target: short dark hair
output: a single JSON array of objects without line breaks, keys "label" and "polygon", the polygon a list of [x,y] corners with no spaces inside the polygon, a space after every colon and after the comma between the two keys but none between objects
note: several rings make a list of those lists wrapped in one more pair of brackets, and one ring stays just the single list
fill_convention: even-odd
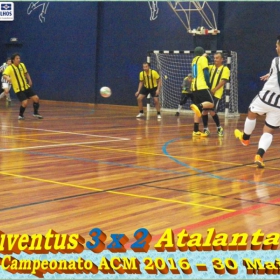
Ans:
[{"label": "short dark hair", "polygon": [[143,66],[145,64],[149,66],[150,68],[150,63],[148,62],[143,62]]},{"label": "short dark hair", "polygon": [[221,52],[217,52],[213,55],[220,55],[223,60],[225,57],[223,53]]},{"label": "short dark hair", "polygon": [[18,53],[14,53],[11,57],[12,63],[13,61],[14,60],[16,56],[20,56],[20,54]]},{"label": "short dark hair", "polygon": [[7,57],[6,59],[6,63],[8,60],[11,60],[11,57]]}]

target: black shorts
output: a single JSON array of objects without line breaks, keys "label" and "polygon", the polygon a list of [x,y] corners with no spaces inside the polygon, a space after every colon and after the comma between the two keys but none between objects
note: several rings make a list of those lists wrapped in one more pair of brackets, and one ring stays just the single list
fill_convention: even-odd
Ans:
[{"label": "black shorts", "polygon": [[205,89],[201,90],[193,91],[194,101],[193,99],[194,104],[200,104],[204,102],[209,102],[214,103],[213,95],[211,93],[209,89]]},{"label": "black shorts", "polygon": [[189,99],[191,99],[192,103],[193,101],[193,94],[191,93],[185,94],[187,93],[182,93],[181,96],[180,105],[184,105],[187,101]]},{"label": "black shorts", "polygon": [[214,107],[213,109],[217,114],[218,112],[219,103],[220,99],[214,96],[213,95],[214,103]]},{"label": "black shorts", "polygon": [[16,95],[20,102],[21,102],[27,99],[30,99],[31,97],[36,95],[31,88],[26,89],[28,90],[17,92]]},{"label": "black shorts", "polygon": [[151,94],[152,97],[159,97],[155,95],[157,94],[156,93],[157,87],[151,89],[149,88],[142,87],[141,92],[140,90],[140,94],[145,95],[147,97],[148,94]]}]

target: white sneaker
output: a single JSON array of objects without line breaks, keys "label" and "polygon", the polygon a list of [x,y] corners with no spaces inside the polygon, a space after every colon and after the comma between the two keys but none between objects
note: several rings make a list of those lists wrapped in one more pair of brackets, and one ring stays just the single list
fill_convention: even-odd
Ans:
[{"label": "white sneaker", "polygon": [[161,115],[157,115],[157,119],[161,119]]},{"label": "white sneaker", "polygon": [[18,120],[24,120],[25,118],[21,116],[18,116]]},{"label": "white sneaker", "polygon": [[138,118],[144,117],[144,113],[140,113],[135,117]]},{"label": "white sneaker", "polygon": [[33,117],[40,119],[44,119],[43,118],[41,115],[37,114],[33,114]]}]

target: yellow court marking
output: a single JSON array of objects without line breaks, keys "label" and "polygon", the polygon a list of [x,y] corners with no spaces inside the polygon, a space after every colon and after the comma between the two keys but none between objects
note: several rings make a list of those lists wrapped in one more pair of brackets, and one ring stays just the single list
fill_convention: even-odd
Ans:
[{"label": "yellow court marking", "polygon": [[[113,148],[109,148],[102,146],[90,146],[80,143],[82,144],[76,143],[78,144],[72,144],[71,146],[85,147],[87,148],[96,149],[100,150],[100,149],[119,152],[124,152],[145,155],[157,156],[166,157],[166,156],[167,155],[148,152],[144,152],[132,150],[128,150]],[[211,160],[204,159],[200,158],[195,158],[183,156],[171,156],[176,159],[193,160],[197,160],[201,162],[209,162],[223,164],[237,166],[243,166],[243,164],[236,163]],[[25,140],[30,142],[34,141],[39,142],[44,142],[49,143],[60,144],[62,145],[63,143],[56,141],[36,139],[23,138],[15,136],[0,136],[3,138],[7,138],[21,140]],[[7,151],[16,152],[19,150],[41,148],[44,148],[44,146],[39,146],[37,147],[28,147],[17,149],[16,148],[6,149]],[[266,167],[266,169],[273,170],[280,170],[280,168]],[[252,164],[253,165],[246,165],[246,167],[249,167],[256,168],[256,166]],[[99,143],[98,141],[94,141],[93,140],[92,145]],[[105,143],[110,142],[115,142],[116,141],[105,141]],[[48,145],[46,145],[47,149]],[[51,147],[50,144],[49,147]]]},{"label": "yellow court marking", "polygon": [[227,209],[223,208],[194,203],[186,202],[177,200],[160,198],[158,197],[153,197],[144,195],[140,195],[127,193],[116,191],[108,191],[97,188],[83,186],[67,183],[60,182],[56,181],[37,178],[23,175],[14,174],[6,172],[0,172],[0,174],[14,177],[21,178],[43,182],[50,183],[58,185],[66,186],[80,189],[84,189],[97,191],[101,192],[114,194],[119,195],[132,197],[149,199],[154,200],[171,203],[176,203],[186,205],[196,206],[204,208],[208,208],[218,210],[229,212],[235,212],[236,210]]}]

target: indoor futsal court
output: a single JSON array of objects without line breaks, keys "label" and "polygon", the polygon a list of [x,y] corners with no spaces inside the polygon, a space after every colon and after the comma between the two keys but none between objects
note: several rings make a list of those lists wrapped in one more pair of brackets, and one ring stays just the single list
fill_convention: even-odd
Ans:
[{"label": "indoor futsal court", "polygon": [[192,137],[193,114],[183,114],[178,118],[171,113],[163,112],[161,120],[157,120],[155,111],[150,112],[142,119],[136,119],[137,106],[99,105],[41,100],[41,113],[45,119],[39,120],[33,118],[30,103],[25,114],[25,121],[17,121],[18,102],[14,99],[10,107],[5,107],[5,102],[1,100],[1,138],[1,231],[5,233],[32,234],[39,233],[46,234],[50,228],[59,233],[78,233],[90,241],[89,231],[96,226],[108,235],[112,233],[126,233],[130,243],[134,240],[134,232],[140,228],[147,228],[153,237],[150,244],[153,245],[167,228],[172,228],[175,234],[184,229],[191,233],[200,233],[205,236],[208,229],[214,227],[217,233],[225,232],[229,234],[240,232],[254,233],[259,228],[265,233],[273,232],[279,215],[279,133],[275,134],[273,144],[265,156],[266,168],[257,170],[253,162],[264,121],[262,117],[258,118],[256,129],[251,139],[251,146],[243,147],[233,134],[235,128],[243,129],[245,115],[235,118],[224,119],[221,115],[221,123],[224,128],[224,137],[217,137],[214,122],[209,117],[209,128],[212,133],[208,138]]}]

